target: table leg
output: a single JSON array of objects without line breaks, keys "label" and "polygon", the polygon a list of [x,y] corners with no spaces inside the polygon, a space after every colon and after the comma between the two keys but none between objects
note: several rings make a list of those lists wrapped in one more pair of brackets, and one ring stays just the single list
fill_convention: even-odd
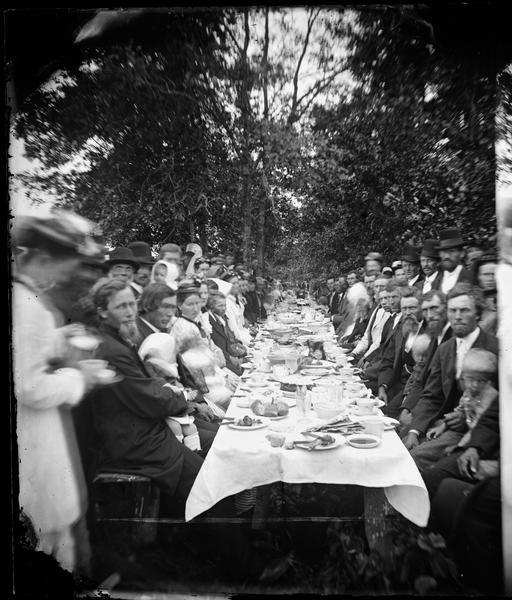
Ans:
[{"label": "table leg", "polygon": [[370,549],[376,549],[382,542],[385,535],[389,529],[390,518],[398,515],[397,511],[390,505],[385,496],[383,488],[372,488],[364,487],[364,494],[365,532]]}]

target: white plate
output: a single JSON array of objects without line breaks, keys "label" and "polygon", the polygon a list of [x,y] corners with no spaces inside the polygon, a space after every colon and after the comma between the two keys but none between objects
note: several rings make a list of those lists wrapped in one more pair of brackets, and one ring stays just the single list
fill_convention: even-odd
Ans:
[{"label": "white plate", "polygon": [[100,385],[107,385],[119,382],[124,378],[111,369],[103,369],[95,374],[97,378]]},{"label": "white plate", "polygon": [[331,369],[321,368],[316,368],[310,369],[308,366],[300,371],[301,374],[307,376],[312,376],[321,377],[321,376],[330,374],[332,372]]},{"label": "white plate", "polygon": [[250,369],[254,367],[253,363],[247,362],[241,364],[241,367],[245,369]]},{"label": "white plate", "polygon": [[238,400],[235,400],[235,405],[242,408],[250,408],[251,405],[254,399],[250,398],[246,397],[247,398],[242,398]]},{"label": "white plate", "polygon": [[260,429],[267,426],[269,422],[263,422],[255,425],[249,426],[237,425],[234,423],[229,423],[228,426],[229,427],[233,429],[245,431],[250,431],[258,429]]},{"label": "white plate", "polygon": [[366,414],[368,415],[363,415],[355,417],[354,415],[354,420],[363,424],[365,420],[372,420],[378,418],[383,421],[384,425],[384,430],[394,430],[399,423],[399,421],[393,418],[381,415],[370,415]]},{"label": "white plate", "polygon": [[304,365],[304,369],[321,369],[332,368],[333,364],[332,362],[325,360],[319,360],[319,364],[308,364]]},{"label": "white plate", "polygon": [[[328,450],[336,448],[340,446],[345,443],[345,442],[344,438],[336,438],[334,442],[332,444],[325,446],[320,445],[316,446],[310,450],[307,449],[307,447],[297,446],[294,447],[301,449],[308,451],[315,451]],[[309,440],[304,440],[305,442],[308,441],[314,441],[311,439]]]},{"label": "white plate", "polygon": [[352,414],[358,417],[371,417],[382,416],[383,413],[378,407],[376,411],[371,413],[367,412],[360,412],[359,406],[355,406],[351,408],[351,410]]},{"label": "white plate", "polygon": [[360,434],[354,434],[346,437],[346,441],[352,446],[356,448],[365,449],[374,448],[380,444],[380,438],[374,435],[362,433]]}]

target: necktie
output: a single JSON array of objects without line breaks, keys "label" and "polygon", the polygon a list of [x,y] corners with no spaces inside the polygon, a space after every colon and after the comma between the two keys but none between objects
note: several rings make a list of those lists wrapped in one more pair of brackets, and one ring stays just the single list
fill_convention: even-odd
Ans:
[{"label": "necktie", "polygon": [[456,374],[456,379],[460,379],[464,357],[468,350],[465,340],[462,338],[457,338],[457,351]]}]

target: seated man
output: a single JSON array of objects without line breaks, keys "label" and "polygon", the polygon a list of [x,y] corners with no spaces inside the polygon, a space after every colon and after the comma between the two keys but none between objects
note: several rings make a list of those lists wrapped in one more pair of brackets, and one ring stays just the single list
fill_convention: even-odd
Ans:
[{"label": "seated man", "polygon": [[247,354],[246,348],[236,339],[234,334],[229,327],[226,316],[226,299],[224,295],[217,291],[210,294],[208,299],[209,319],[212,329],[211,338],[215,345],[222,350],[226,361],[226,367],[239,376],[243,371],[241,367],[242,358]]},{"label": "seated man", "polygon": [[[496,397],[498,393],[496,389],[497,384],[498,368],[497,357],[492,353],[479,348],[472,348],[467,353],[463,361],[461,379],[464,388],[464,392],[457,407],[450,413],[446,414],[438,425],[428,430],[426,436],[427,440],[423,443],[411,450],[411,455],[420,469],[436,462],[455,447],[464,445],[469,437],[469,431],[473,429],[482,414]],[[452,429],[454,424],[457,429]]]},{"label": "seated man", "polygon": [[422,331],[424,324],[420,316],[419,305],[416,288],[411,287],[404,290],[400,301],[401,321],[382,349],[378,375],[378,397],[388,405],[382,410],[387,415],[394,418],[398,416],[402,399],[403,389],[414,367],[414,358],[411,350],[415,339]]},{"label": "seated man", "polygon": [[183,414],[187,409],[187,398],[184,392],[172,386],[163,379],[149,376],[137,353],[140,335],[136,327],[137,304],[132,289],[127,283],[111,280],[97,287],[94,294],[93,301],[101,320],[99,331],[102,341],[96,357],[107,361],[122,378],[119,382],[95,390],[91,395],[97,439],[96,468],[104,472],[121,472],[139,474],[153,479],[159,486],[164,494],[183,504],[188,496],[203,460],[198,454],[178,442],[166,423],[166,417]]},{"label": "seated man", "polygon": [[430,336],[430,342],[423,358],[424,365],[421,371],[416,373],[414,378],[408,382],[402,398],[401,410],[399,418],[400,422],[400,436],[407,435],[412,418],[412,411],[420,398],[426,383],[433,357],[439,345],[451,338],[452,334],[451,326],[447,317],[446,296],[438,290],[431,290],[423,295],[421,305],[423,319],[426,324],[425,333]]},{"label": "seated man", "polygon": [[[413,417],[408,434],[403,440],[406,447],[411,450],[424,440],[425,433],[445,414],[453,411],[460,399],[462,392],[460,380],[464,356],[471,347],[482,348],[498,355],[498,343],[495,337],[487,334],[478,327],[478,320],[481,308],[479,293],[467,284],[459,284],[450,291],[447,297],[447,313],[454,335],[451,339],[440,345],[433,358],[426,384],[420,398],[413,411]],[[451,430],[464,429],[464,422],[455,423],[450,423]]]}]

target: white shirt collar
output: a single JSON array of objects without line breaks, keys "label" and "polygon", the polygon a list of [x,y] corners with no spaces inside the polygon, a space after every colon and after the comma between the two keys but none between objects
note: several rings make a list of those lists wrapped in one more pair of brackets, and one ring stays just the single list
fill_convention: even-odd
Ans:
[{"label": "white shirt collar", "polygon": [[130,284],[130,286],[134,288],[135,290],[141,294],[142,294],[143,290],[143,287],[136,283],[137,282],[131,281]]},{"label": "white shirt collar", "polygon": [[458,279],[459,275],[463,268],[463,265],[459,265],[451,272],[447,271],[443,271],[443,276],[441,285],[441,289],[445,294],[452,289],[455,285]]},{"label": "white shirt collar", "polygon": [[466,348],[469,349],[472,347],[478,337],[480,333],[480,329],[481,328],[477,327],[473,331],[466,336],[462,338],[457,338],[457,343],[458,347],[462,342]]},{"label": "white shirt collar", "polygon": [[418,281],[419,277],[420,274],[418,272],[418,274],[408,281],[408,285],[411,286],[412,286]]}]

